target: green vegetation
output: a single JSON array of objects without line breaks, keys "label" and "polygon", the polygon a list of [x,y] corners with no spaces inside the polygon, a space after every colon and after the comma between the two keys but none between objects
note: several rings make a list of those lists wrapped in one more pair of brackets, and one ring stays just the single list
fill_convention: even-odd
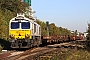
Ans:
[{"label": "green vegetation", "polygon": [[3,47],[0,45],[0,54],[2,51]]},{"label": "green vegetation", "polygon": [[48,53],[42,56],[36,57],[38,58],[34,58],[34,60],[90,60],[90,52],[86,50],[80,50],[74,51],[72,48],[71,50],[63,51],[60,50],[52,52],[53,53]]},{"label": "green vegetation", "polygon": [[[54,23],[50,23],[52,24],[49,24],[49,33],[50,37],[52,35],[72,35],[70,31],[71,30],[66,29],[68,28],[57,27]],[[41,25],[41,30],[42,30],[41,34],[42,32],[42,36],[47,36],[47,31],[46,24],[40,20],[36,20],[37,23]]]},{"label": "green vegetation", "polygon": [[25,11],[25,7],[29,5],[27,4],[19,1],[22,1],[20,0],[0,0],[0,38],[2,38],[7,39],[8,37],[8,33],[9,29],[8,28],[10,19],[16,16],[17,13],[24,12]]},{"label": "green vegetation", "polygon": [[10,49],[10,42],[6,40],[2,39],[0,39],[0,45],[4,48],[2,49],[8,50],[6,49]]},{"label": "green vegetation", "polygon": [[88,24],[88,31],[87,29],[88,34],[87,37],[89,41],[90,38],[90,24]]},{"label": "green vegetation", "polygon": [[87,40],[86,45],[88,50],[89,49],[90,51],[90,24],[88,24],[88,28],[87,32],[88,32],[87,36]]}]

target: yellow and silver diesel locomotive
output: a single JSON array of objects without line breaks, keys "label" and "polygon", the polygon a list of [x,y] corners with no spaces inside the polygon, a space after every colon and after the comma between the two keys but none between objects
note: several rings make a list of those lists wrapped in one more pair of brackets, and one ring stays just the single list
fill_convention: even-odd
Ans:
[{"label": "yellow and silver diesel locomotive", "polygon": [[34,20],[30,20],[30,19],[25,17],[24,14],[20,14],[22,13],[18,14],[17,15],[17,16],[11,19],[9,23],[9,34],[10,38],[11,48],[29,48],[35,46],[39,46],[41,43],[41,29],[40,25],[35,22]]}]

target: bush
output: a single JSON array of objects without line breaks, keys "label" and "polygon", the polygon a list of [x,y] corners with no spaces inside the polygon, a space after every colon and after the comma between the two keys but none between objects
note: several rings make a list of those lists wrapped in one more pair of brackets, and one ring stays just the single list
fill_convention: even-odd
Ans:
[{"label": "bush", "polygon": [[3,47],[0,45],[0,54],[2,51]]}]

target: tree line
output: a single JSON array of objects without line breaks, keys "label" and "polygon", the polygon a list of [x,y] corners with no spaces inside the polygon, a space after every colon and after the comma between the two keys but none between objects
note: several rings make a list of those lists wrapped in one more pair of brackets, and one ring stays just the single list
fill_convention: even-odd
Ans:
[{"label": "tree line", "polygon": [[[56,23],[53,23],[49,24],[49,36],[56,35],[63,35],[61,36],[70,35],[77,35],[77,33],[71,33],[71,31],[66,28],[60,27],[58,27],[54,24]],[[47,29],[46,22],[40,21],[42,20],[37,19],[36,21],[40,26],[41,24],[41,35],[43,36],[47,36]]]}]

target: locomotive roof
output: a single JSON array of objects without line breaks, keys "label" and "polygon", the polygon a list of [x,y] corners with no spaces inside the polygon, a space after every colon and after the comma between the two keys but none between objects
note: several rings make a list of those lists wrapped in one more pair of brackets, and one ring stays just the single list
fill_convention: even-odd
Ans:
[{"label": "locomotive roof", "polygon": [[17,15],[17,16],[11,19],[10,22],[15,21],[19,21],[15,19],[20,19],[24,21],[29,21],[39,26],[41,26],[35,22],[35,21],[28,18],[23,15]]}]

